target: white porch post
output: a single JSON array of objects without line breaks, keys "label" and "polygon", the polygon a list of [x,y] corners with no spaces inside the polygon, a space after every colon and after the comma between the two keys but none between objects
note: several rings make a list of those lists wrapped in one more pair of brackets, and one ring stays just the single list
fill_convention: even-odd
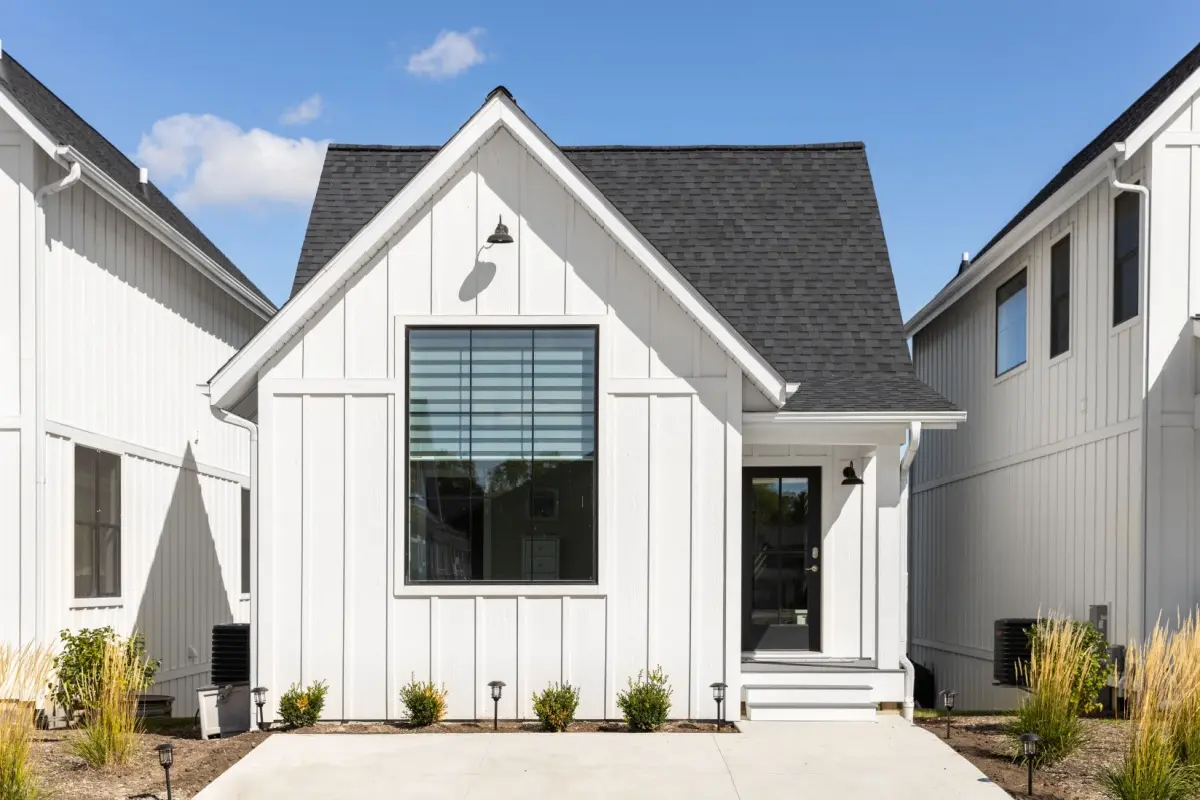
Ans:
[{"label": "white porch post", "polygon": [[899,463],[899,446],[885,445],[877,448],[875,460],[877,488],[877,547],[876,572],[877,587],[876,642],[876,660],[880,669],[897,669],[900,665],[901,618],[904,604],[900,583],[901,536],[902,532]]}]

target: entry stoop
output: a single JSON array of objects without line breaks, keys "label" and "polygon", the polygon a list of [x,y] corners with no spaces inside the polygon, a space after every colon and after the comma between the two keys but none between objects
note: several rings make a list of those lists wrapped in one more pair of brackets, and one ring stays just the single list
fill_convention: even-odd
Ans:
[{"label": "entry stoop", "polygon": [[760,721],[875,721],[879,703],[903,699],[903,673],[899,670],[878,670],[872,662],[856,660],[840,662],[818,662],[750,661],[742,663],[742,699],[747,719]]}]

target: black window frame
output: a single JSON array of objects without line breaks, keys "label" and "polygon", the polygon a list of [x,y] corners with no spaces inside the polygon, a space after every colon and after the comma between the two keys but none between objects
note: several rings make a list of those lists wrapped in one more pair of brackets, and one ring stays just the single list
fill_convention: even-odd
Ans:
[{"label": "black window frame", "polygon": [[[74,509],[73,513],[72,592],[75,599],[84,600],[118,598],[122,597],[123,565],[123,483],[121,454],[75,443],[72,479]],[[111,463],[115,463],[116,487],[116,524],[99,521],[98,516],[101,503],[100,466],[101,459],[111,459]],[[102,593],[100,572],[101,556],[101,533],[105,530],[115,533],[115,570],[114,591]],[[79,592],[79,575],[78,526],[87,526],[90,530],[90,542],[92,565],[92,586],[88,593]],[[78,498],[78,478],[82,458],[89,458],[91,463],[93,496],[92,508],[85,519],[79,507]]]},{"label": "black window frame", "polygon": [[241,501],[240,576],[240,589],[242,595],[249,595],[251,591],[251,516],[252,509],[251,500],[251,490],[243,486],[240,491]]},{"label": "black window frame", "polygon": [[[1023,268],[1015,273],[997,288],[995,296],[994,350],[995,377],[999,378],[1026,364],[1029,356],[1028,337],[1028,313],[1029,303],[1028,280],[1028,268]],[[1025,293],[1024,301],[1026,312],[1023,355],[1022,359],[1000,370],[1000,310],[1004,304],[1014,297],[1023,289]],[[1005,294],[1016,281],[1022,282],[1020,286]]]},{"label": "black window frame", "polygon": [[[1126,191],[1117,195],[1112,202],[1112,293],[1113,327],[1118,326],[1138,316],[1140,312],[1140,257],[1142,228],[1140,196],[1138,192]],[[1121,229],[1119,214],[1131,212],[1135,215],[1132,246],[1122,249]],[[1132,308],[1124,307],[1123,300],[1127,282],[1132,290],[1134,302]]]},{"label": "black window frame", "polygon": [[[480,325],[406,325],[404,340],[404,402],[401,431],[404,444],[404,475],[405,499],[403,503],[403,526],[397,533],[403,536],[403,576],[405,586],[466,586],[477,585],[522,587],[543,585],[564,586],[599,586],[603,566],[600,562],[599,545],[600,532],[599,515],[601,462],[600,415],[600,375],[602,356],[599,325],[541,325],[519,324],[519,316],[513,325],[484,324]],[[592,551],[593,577],[588,580],[569,579],[559,580],[470,579],[464,580],[413,579],[411,574],[410,551],[410,518],[409,485],[411,465],[411,444],[409,431],[411,420],[411,333],[426,330],[450,331],[519,330],[587,330],[593,333],[595,360],[593,386],[593,440],[594,444],[592,490]]]},{"label": "black window frame", "polygon": [[[1049,336],[1049,355],[1052,359],[1069,352],[1071,348],[1071,285],[1072,233],[1067,233],[1052,244],[1050,249]],[[1065,256],[1056,262],[1056,256],[1065,252]]]}]

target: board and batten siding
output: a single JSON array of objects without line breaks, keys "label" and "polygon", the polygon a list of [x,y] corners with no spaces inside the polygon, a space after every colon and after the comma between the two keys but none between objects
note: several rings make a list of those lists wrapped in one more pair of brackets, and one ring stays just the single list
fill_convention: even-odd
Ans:
[{"label": "board and batten siding", "polygon": [[[992,687],[993,622],[1002,617],[1034,617],[1057,609],[1087,620],[1090,604],[1110,606],[1110,639],[1122,643],[1142,632],[1141,459],[1141,316],[1115,327],[1112,323],[1112,201],[1117,192],[1104,180],[1029,241],[982,282],[913,337],[913,356],[918,376],[969,414],[957,431],[927,431],[913,469],[910,509],[911,653],[915,661],[935,670],[938,688],[956,688],[963,708],[1005,708],[1018,701],[1015,690]],[[1024,268],[1027,272],[1027,363],[1002,376],[995,377],[996,289]],[[1071,235],[1071,349],[1051,360],[1049,353],[1050,248],[1062,235]],[[1119,171],[1122,180],[1149,180],[1146,160],[1141,153]]]},{"label": "board and batten siding", "polygon": [[[46,541],[36,543],[34,497],[36,409],[34,395],[34,191],[65,173],[6,116],[0,113],[0,641],[41,641],[56,645],[60,630],[111,625],[120,632],[143,631],[150,656],[163,660],[155,690],[176,696],[175,714],[189,717],[195,710],[195,688],[208,682],[211,625],[249,617],[249,601],[240,592],[241,491],[248,484],[249,450],[247,433],[214,419],[199,388],[261,326],[263,321],[83,181],[45,201],[45,305]],[[74,597],[74,449],[77,444],[121,454],[122,597],[78,600]],[[7,360],[16,351],[23,357],[21,373],[12,373]]]},{"label": "board and batten siding", "polygon": [[[259,679],[278,691],[295,681],[329,680],[326,719],[400,719],[399,689],[414,676],[446,686],[450,718],[477,718],[492,713],[486,682],[497,678],[508,684],[498,712],[505,717],[531,717],[531,693],[559,680],[581,687],[579,718],[616,717],[615,695],[635,673],[661,663],[674,686],[672,717],[711,714],[711,682],[732,678],[726,626],[724,553],[729,520],[740,527],[740,478],[727,482],[729,461],[740,462],[741,370],[505,129],[499,129],[260,374],[262,481],[260,532],[259,637]],[[599,583],[570,585],[406,585],[403,571],[406,483],[404,324],[438,324],[439,320],[597,325],[600,330],[598,467]],[[502,213],[516,242],[478,252]]]}]

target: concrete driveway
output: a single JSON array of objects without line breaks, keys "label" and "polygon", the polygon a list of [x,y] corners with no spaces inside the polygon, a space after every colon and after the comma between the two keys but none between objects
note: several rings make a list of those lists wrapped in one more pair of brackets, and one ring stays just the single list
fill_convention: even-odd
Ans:
[{"label": "concrete driveway", "polygon": [[1008,795],[930,733],[890,716],[871,723],[748,723],[744,734],[687,733],[634,735],[622,733],[362,735],[272,736],[197,796],[201,800],[304,798],[665,798],[754,800],[780,798],[911,798],[915,800],[1003,800]]}]

